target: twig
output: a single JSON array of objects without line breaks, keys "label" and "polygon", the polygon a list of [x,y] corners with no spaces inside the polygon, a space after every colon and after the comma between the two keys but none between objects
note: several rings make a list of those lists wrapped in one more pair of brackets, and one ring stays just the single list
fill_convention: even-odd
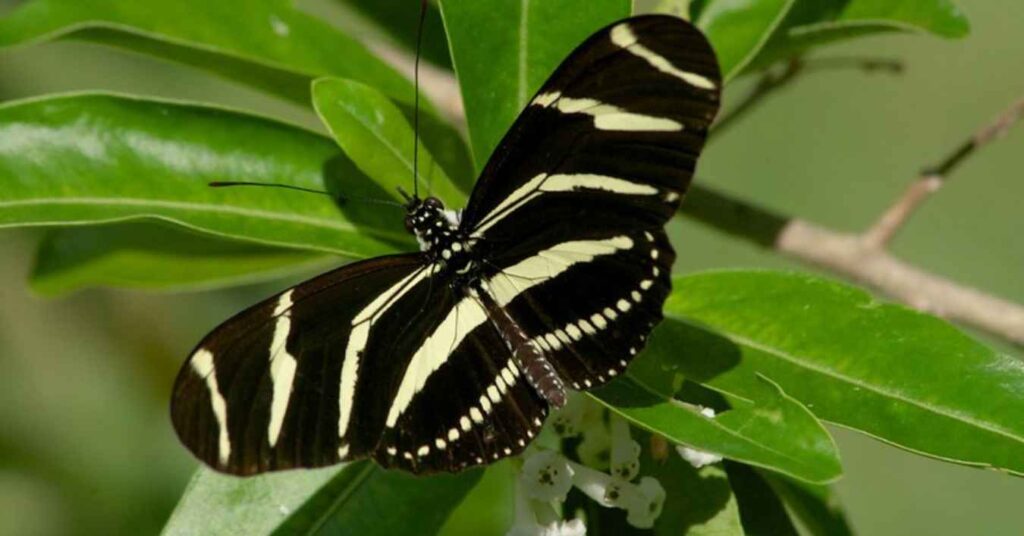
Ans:
[{"label": "twig", "polygon": [[981,330],[1024,346],[1024,306],[1019,305],[962,285],[915,267],[896,258],[882,248],[868,247],[860,235],[837,232],[804,220],[787,217],[709,189],[695,186],[691,189],[683,208],[684,215],[735,236],[802,262],[823,268],[835,274],[860,282],[908,305]]},{"label": "twig", "polygon": [[1024,116],[1024,97],[1016,102],[1001,114],[992,122],[979,130],[942,160],[939,164],[925,170],[918,179],[911,184],[894,204],[889,207],[863,235],[865,245],[872,248],[882,248],[888,245],[897,232],[904,226],[909,218],[930,195],[940,189],[950,174],[956,170],[964,161],[979,149],[1006,134],[1014,124]]},{"label": "twig", "polygon": [[751,92],[737,105],[729,112],[722,115],[712,128],[711,135],[719,136],[739,119],[754,109],[760,104],[764,102],[765,98],[784,86],[800,73],[803,63],[798,59],[793,59],[788,63],[783,71],[779,72],[767,71]]},{"label": "twig", "polygon": [[748,95],[728,113],[722,115],[712,128],[711,134],[715,136],[721,135],[725,130],[766,100],[766,98],[786,85],[799,75],[815,71],[858,69],[868,73],[879,72],[898,74],[903,73],[903,65],[901,61],[885,58],[833,57],[807,59],[795,58],[789,61],[781,72],[767,71]]}]

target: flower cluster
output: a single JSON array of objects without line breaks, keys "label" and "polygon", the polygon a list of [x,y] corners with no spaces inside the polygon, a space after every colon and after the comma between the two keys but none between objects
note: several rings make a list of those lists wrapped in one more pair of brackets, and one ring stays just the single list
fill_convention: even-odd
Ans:
[{"label": "flower cluster", "polygon": [[[551,428],[560,438],[581,437],[575,452],[582,463],[574,462],[557,451],[540,447],[531,447],[522,466],[517,487],[516,521],[508,536],[583,536],[587,531],[582,519],[563,520],[558,508],[562,504],[573,487],[604,507],[626,510],[628,524],[638,528],[651,528],[661,513],[666,496],[664,489],[657,479],[647,476],[639,477],[641,445],[631,437],[630,426],[624,419],[612,414],[606,423],[604,409],[580,396],[572,396],[565,407],[551,419]],[[675,448],[682,458],[697,468],[721,461],[721,456],[680,445]],[[706,418],[715,418],[715,412],[711,408],[697,408]]]},{"label": "flower cluster", "polygon": [[[582,463],[577,463],[552,450],[537,448],[530,451],[521,470],[517,496],[517,520],[509,536],[572,536],[586,534],[582,520],[561,521],[555,506],[563,502],[571,488],[575,487],[602,506],[627,511],[627,522],[638,528],[651,528],[661,512],[666,492],[656,479],[646,476],[635,482],[640,470],[639,459],[641,447],[631,436],[628,423],[613,414],[607,426],[602,419],[603,410],[579,397],[574,397],[552,421],[552,428],[562,437],[582,436],[577,450]],[[609,468],[607,473],[594,467]]]}]

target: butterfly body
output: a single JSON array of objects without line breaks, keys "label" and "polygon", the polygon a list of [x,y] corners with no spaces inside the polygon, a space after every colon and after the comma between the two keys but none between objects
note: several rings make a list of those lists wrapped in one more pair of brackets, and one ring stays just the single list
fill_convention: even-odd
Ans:
[{"label": "butterfly body", "polygon": [[675,255],[663,227],[678,208],[718,105],[720,78],[715,57],[704,37],[686,22],[666,16],[644,16],[622,21],[597,32],[568,57],[532,99],[488,161],[465,209],[453,217],[436,198],[408,198],[405,226],[420,242],[421,251],[360,261],[322,275],[261,302],[222,324],[199,343],[176,380],[171,411],[177,434],[195,455],[217,470],[242,475],[370,457],[382,465],[419,473],[459,470],[520,453],[534,438],[551,408],[563,405],[568,391],[593,389],[623,373],[661,317]]}]

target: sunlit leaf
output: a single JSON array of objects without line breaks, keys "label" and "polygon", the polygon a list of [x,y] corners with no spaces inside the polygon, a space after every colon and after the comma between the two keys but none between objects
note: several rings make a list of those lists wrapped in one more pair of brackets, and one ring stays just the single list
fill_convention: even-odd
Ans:
[{"label": "sunlit leaf", "polygon": [[754,62],[750,64],[751,69],[762,67],[773,61],[792,56],[821,45],[866,35],[891,32],[929,33],[943,38],[958,38],[969,34],[969,24],[965,15],[952,0],[923,0],[903,1],[881,0],[797,0],[795,5]]},{"label": "sunlit leaf", "polygon": [[[397,106],[379,92],[357,82],[339,79],[319,79],[313,86],[313,99],[317,112],[345,152],[361,170],[378,182],[393,199],[401,201],[397,188],[402,187],[411,191],[414,162],[413,128]],[[465,196],[435,161],[422,142],[420,142],[418,164],[421,190],[436,196],[452,206],[462,206]]]},{"label": "sunlit leaf", "polygon": [[649,374],[664,374],[654,366],[643,369],[630,369],[630,374],[592,393],[597,399],[641,428],[660,434],[672,441],[779,472],[812,482],[826,482],[837,479],[842,471],[835,445],[825,429],[806,408],[787,396],[768,380],[762,378],[758,392],[745,400],[730,400],[733,408],[712,418],[705,417],[693,408],[673,398],[676,388]]},{"label": "sunlit leaf", "polygon": [[718,58],[724,79],[728,81],[742,71],[749,62],[753,60],[786,17],[797,0],[713,0],[705,6],[696,22],[711,42]]},{"label": "sunlit leaf", "polygon": [[804,404],[820,418],[859,431],[917,453],[964,464],[993,467],[1024,475],[1024,363],[983,346],[942,320],[900,306],[881,303],[861,290],[808,275],[753,271],[707,273],[674,279],[674,290],[664,308],[668,320],[657,329],[650,348],[636,366],[660,369],[662,382],[677,382],[676,374],[732,396],[752,397],[763,389],[762,374],[777,382],[786,393]]},{"label": "sunlit leaf", "polygon": [[96,94],[53,97],[0,105],[0,227],[85,224],[149,218],[173,222],[198,231],[267,244],[324,251],[357,258],[391,252],[398,248],[415,247],[409,234],[402,227],[400,210],[354,202],[340,204],[329,196],[269,188],[209,188],[211,181],[244,181],[301,186],[346,196],[385,199],[389,193],[358,170],[330,139],[290,125],[216,108]]},{"label": "sunlit leaf", "polygon": [[411,83],[358,42],[322,21],[294,8],[290,0],[177,0],[170,2],[129,2],[117,0],[29,0],[0,20],[0,47],[43,41],[64,37],[84,39],[145,53],[203,68],[303,104],[308,104],[308,84],[314,78],[331,75],[354,79],[375,87],[391,97],[406,102],[412,102],[413,92]]}]

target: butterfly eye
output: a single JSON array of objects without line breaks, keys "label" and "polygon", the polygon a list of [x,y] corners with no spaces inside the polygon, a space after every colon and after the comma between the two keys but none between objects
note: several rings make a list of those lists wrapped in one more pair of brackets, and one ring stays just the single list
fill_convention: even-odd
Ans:
[{"label": "butterfly eye", "polygon": [[434,197],[429,197],[424,200],[424,204],[427,208],[434,209],[439,209],[444,208],[440,200]]},{"label": "butterfly eye", "polygon": [[412,233],[415,229],[413,215],[409,215],[405,217],[404,222],[405,227],[408,232]]}]

